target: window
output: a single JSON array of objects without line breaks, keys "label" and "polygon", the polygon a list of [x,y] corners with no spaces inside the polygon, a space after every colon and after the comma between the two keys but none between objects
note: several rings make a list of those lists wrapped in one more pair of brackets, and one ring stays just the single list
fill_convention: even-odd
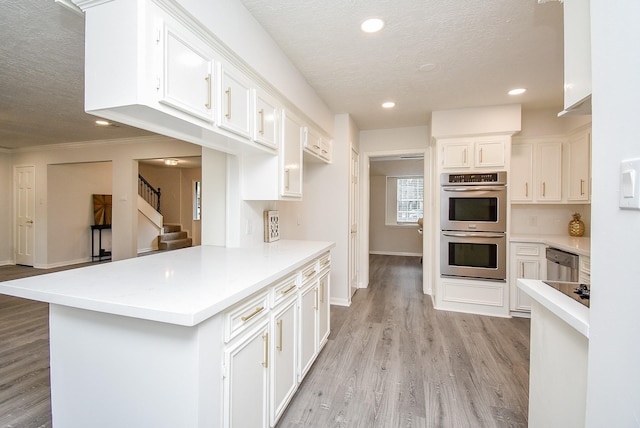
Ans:
[{"label": "window", "polygon": [[404,177],[386,177],[387,181],[386,190],[387,190],[386,213],[386,225],[412,225],[416,224],[419,218],[423,217],[424,178],[421,176],[408,176]]}]

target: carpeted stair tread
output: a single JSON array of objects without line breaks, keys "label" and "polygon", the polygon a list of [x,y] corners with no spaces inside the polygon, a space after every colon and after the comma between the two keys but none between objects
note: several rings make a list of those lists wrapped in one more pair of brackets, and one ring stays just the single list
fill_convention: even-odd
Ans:
[{"label": "carpeted stair tread", "polygon": [[192,238],[187,238],[185,239],[181,239],[162,241],[158,244],[159,250],[173,250],[183,248],[191,247],[192,243]]}]

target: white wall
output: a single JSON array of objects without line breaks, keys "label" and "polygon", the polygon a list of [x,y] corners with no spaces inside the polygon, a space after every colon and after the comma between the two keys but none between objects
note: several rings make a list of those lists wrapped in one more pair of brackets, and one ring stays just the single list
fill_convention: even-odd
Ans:
[{"label": "white wall", "polygon": [[[112,194],[112,162],[94,162],[88,163],[48,165],[47,189],[48,201],[47,220],[48,228],[47,239],[48,257],[47,266],[52,267],[91,261],[91,231],[90,226],[94,223],[92,194]],[[102,234],[102,248],[108,250],[112,248],[111,241],[112,235],[110,230],[104,230]],[[95,254],[99,254],[98,233],[95,231]]]},{"label": "white wall", "polygon": [[636,427],[640,425],[640,343],[638,329],[640,325],[640,267],[637,244],[640,240],[640,212],[618,209],[620,161],[640,157],[640,141],[638,129],[640,82],[637,76],[640,65],[640,51],[637,44],[640,39],[640,2],[633,0],[606,1],[591,0],[593,119],[593,166],[591,279],[593,290],[590,312],[590,337],[588,362],[587,427]]},{"label": "white wall", "polygon": [[432,135],[437,138],[503,133],[514,133],[520,131],[522,126],[521,117],[521,106],[517,104],[508,105],[436,111],[432,112]]},{"label": "white wall", "polygon": [[140,138],[64,144],[14,150],[13,157],[13,165],[35,165],[36,195],[35,220],[38,225],[34,249],[35,267],[45,268],[49,266],[48,229],[56,226],[48,224],[47,166],[54,164],[112,161],[113,217],[113,260],[135,257],[137,252],[137,159],[165,157],[199,156],[202,151],[202,147],[160,136]]},{"label": "white wall", "polygon": [[585,236],[590,236],[591,232],[591,206],[587,204],[583,205],[579,204],[566,205],[568,204],[555,205],[521,204],[515,205],[511,204],[511,234],[515,235],[530,234],[559,235],[568,235],[568,224],[572,219],[572,213],[577,212],[581,213],[581,218],[585,224]]},{"label": "white wall", "polygon": [[358,148],[357,129],[347,114],[335,116],[335,138],[333,144],[333,159],[330,165],[305,161],[303,176],[303,202],[278,202],[277,207],[280,212],[281,237],[287,239],[304,239],[336,242],[336,247],[332,250],[331,283],[331,304],[348,305],[350,300],[348,272],[349,208],[349,174],[351,142]]},{"label": "white wall", "polygon": [[13,235],[12,231],[13,217],[12,209],[13,179],[13,169],[11,155],[0,148],[0,265],[11,264],[13,261]]},{"label": "white wall", "polygon": [[189,235],[192,239],[192,245],[196,246],[200,244],[201,241],[200,220],[194,220],[193,206],[195,197],[193,183],[195,181],[202,181],[201,172],[201,168],[181,168],[181,185],[180,222],[182,225],[183,229],[188,231]]},{"label": "white wall", "polygon": [[557,117],[558,109],[528,109],[522,111],[522,131],[516,135],[520,137],[560,136],[569,134],[572,131],[591,122],[591,115],[577,116],[571,116]]}]

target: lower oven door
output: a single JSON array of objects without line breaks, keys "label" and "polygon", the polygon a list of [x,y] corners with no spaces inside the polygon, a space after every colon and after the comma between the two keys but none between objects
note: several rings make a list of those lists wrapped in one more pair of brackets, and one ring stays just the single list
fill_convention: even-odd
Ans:
[{"label": "lower oven door", "polygon": [[441,242],[441,276],[448,276],[506,281],[506,237],[505,233],[481,232],[466,232],[442,231]]}]

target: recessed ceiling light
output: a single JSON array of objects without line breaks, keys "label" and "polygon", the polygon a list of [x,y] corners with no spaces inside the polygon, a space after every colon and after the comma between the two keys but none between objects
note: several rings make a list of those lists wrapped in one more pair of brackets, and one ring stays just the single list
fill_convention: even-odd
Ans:
[{"label": "recessed ceiling light", "polygon": [[362,31],[369,33],[371,33],[379,31],[384,27],[384,22],[382,19],[376,18],[369,18],[362,23],[361,26]]},{"label": "recessed ceiling light", "polygon": [[164,164],[170,166],[174,166],[178,165],[178,162],[180,162],[176,159],[165,159],[164,162]]},{"label": "recessed ceiling light", "polygon": [[108,121],[104,120],[97,120],[94,122],[98,125],[103,126],[108,126],[112,124]]},{"label": "recessed ceiling light", "polygon": [[388,102],[384,102],[382,105],[383,108],[388,109],[395,107],[395,102],[389,101]]},{"label": "recessed ceiling light", "polygon": [[509,95],[518,95],[522,94],[526,92],[526,89],[524,88],[516,88],[518,89],[513,89],[508,92]]}]

